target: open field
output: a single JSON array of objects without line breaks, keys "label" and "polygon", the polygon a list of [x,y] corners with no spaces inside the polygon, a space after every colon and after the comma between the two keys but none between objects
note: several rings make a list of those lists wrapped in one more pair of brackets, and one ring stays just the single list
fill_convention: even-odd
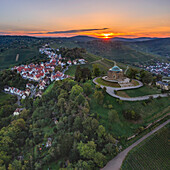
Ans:
[{"label": "open field", "polygon": [[156,88],[157,87],[142,86],[144,87],[141,87],[137,89],[131,89],[127,90],[117,91],[117,95],[124,97],[126,96],[133,97],[145,96],[145,95],[160,94],[161,92],[161,90]]},{"label": "open field", "polygon": [[[101,59],[103,58],[90,54],[86,54],[84,57],[85,60],[88,61],[87,64],[81,65],[79,66],[82,68],[86,67],[90,69],[91,71],[93,67],[93,64],[96,64],[102,72],[107,73],[108,69],[114,66],[114,62],[110,60],[106,59]],[[74,65],[70,66],[68,70],[64,73],[71,76],[73,76],[75,75],[75,73],[77,65]],[[123,68],[126,68],[126,66],[122,64]]]},{"label": "open field", "polygon": [[106,81],[101,78],[97,78],[96,81],[98,83],[101,85],[112,87],[120,87],[120,85],[118,83],[114,82],[110,82]]},{"label": "open field", "polygon": [[44,95],[48,94],[51,90],[53,87],[55,82],[54,82],[50,84],[47,88],[43,94]]},{"label": "open field", "polygon": [[170,128],[170,124],[168,124],[162,129],[157,132],[137,146],[128,154],[122,165],[122,170],[141,169],[149,170],[152,169],[159,169],[164,170],[169,169],[170,165],[169,158],[170,152],[169,139],[170,137],[169,132]]}]

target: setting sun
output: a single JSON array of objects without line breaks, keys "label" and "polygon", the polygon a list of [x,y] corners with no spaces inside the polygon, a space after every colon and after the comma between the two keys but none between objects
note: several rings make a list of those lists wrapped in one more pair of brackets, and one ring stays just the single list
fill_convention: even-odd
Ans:
[{"label": "setting sun", "polygon": [[111,38],[109,36],[111,35],[109,34],[102,34],[104,35],[104,38]]},{"label": "setting sun", "polygon": [[114,34],[115,33],[103,33],[99,35],[101,36],[99,37],[106,39],[113,38]]}]

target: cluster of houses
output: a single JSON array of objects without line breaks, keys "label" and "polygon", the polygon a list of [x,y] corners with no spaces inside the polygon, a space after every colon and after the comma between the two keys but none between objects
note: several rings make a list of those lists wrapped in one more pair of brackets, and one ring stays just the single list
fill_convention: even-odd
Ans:
[{"label": "cluster of houses", "polygon": [[18,89],[14,87],[5,86],[4,89],[4,91],[9,93],[12,94],[20,96],[23,100],[24,99],[28,96],[30,95],[30,89],[26,89],[26,91],[23,91]]},{"label": "cluster of houses", "polygon": [[[84,64],[86,63],[85,59],[76,59],[72,61],[70,59],[62,58],[61,54],[57,54],[54,52],[55,50],[51,48],[48,47],[48,44],[46,44],[46,45],[39,49],[39,52],[42,54],[46,54],[50,59],[55,58],[57,59],[57,64],[62,66],[67,65],[75,65]],[[57,52],[59,52],[59,49],[57,49]]]},{"label": "cluster of houses", "polygon": [[160,74],[164,76],[170,77],[170,63],[162,62],[157,61],[154,65],[144,66],[143,67],[144,69],[152,73],[158,75],[156,74]]},{"label": "cluster of houses", "polygon": [[50,84],[48,83],[49,79],[52,81],[62,80],[69,77],[69,76],[64,74],[64,73],[59,71],[55,72],[56,65],[57,66],[61,66],[62,68],[66,65],[69,66],[73,64],[75,65],[78,64],[85,64],[86,61],[83,59],[77,59],[73,61],[69,60],[65,60],[67,59],[61,57],[61,54],[57,55],[57,54],[53,52],[51,48],[46,48],[47,45],[42,48],[39,49],[40,53],[42,54],[46,54],[50,60],[46,62],[42,62],[38,64],[35,64],[31,63],[27,65],[22,65],[13,67],[12,70],[17,70],[17,74],[18,73],[25,79],[27,79],[31,81],[35,81],[39,82],[39,89],[44,89],[45,85]]},{"label": "cluster of houses", "polygon": [[159,82],[156,82],[156,85],[162,89],[165,90],[169,90],[170,88],[170,87],[169,83],[161,81],[157,81]]},{"label": "cluster of houses", "polygon": [[[32,63],[28,65],[24,65],[16,66],[12,69],[15,70],[17,70],[17,73],[21,73],[19,74],[25,79],[29,79],[31,81],[37,81],[37,82],[44,79],[45,78],[50,78],[50,80],[52,76],[53,77],[54,74],[58,74],[59,73],[55,73],[55,67],[57,66],[56,61],[57,60],[53,58],[53,60],[52,58],[49,62],[43,63],[43,62],[39,64],[34,64]],[[60,78],[61,78],[65,75],[63,74],[64,73],[60,74]],[[52,78],[52,82],[54,79]],[[67,77],[66,75],[65,77]]]},{"label": "cluster of houses", "polygon": [[[22,77],[24,79],[29,79],[27,80],[38,82],[38,84],[35,88],[33,84],[28,83],[26,86],[26,90],[24,91],[18,89],[14,87],[11,87],[5,86],[4,91],[16,95],[20,96],[23,100],[24,99],[31,94],[31,89],[39,89],[39,91],[35,94],[35,97],[41,97],[42,95],[42,91],[40,90],[44,90],[52,81],[64,80],[63,79],[70,77],[69,76],[64,74],[65,70],[67,70],[68,66],[74,65],[80,64],[84,64],[87,62],[83,59],[77,59],[72,61],[65,58],[62,58],[61,54],[56,54],[53,49],[48,47],[48,44],[46,44],[46,45],[39,49],[39,51],[41,54],[45,54],[48,56],[49,60],[50,61],[44,62],[42,62],[38,64],[31,63],[27,65],[22,65],[13,67],[12,70],[16,70]],[[67,66],[62,72],[58,71],[55,71],[56,66],[61,66],[62,69],[65,66]],[[59,49],[56,50],[59,52]]]}]

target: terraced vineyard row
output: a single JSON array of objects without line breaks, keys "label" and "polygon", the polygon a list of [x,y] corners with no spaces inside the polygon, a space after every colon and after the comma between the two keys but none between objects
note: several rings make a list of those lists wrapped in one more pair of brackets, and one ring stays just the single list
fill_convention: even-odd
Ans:
[{"label": "terraced vineyard row", "polygon": [[167,125],[167,126],[162,129],[157,133],[153,135],[148,139],[147,139],[138,146],[131,151],[128,155],[124,161],[122,166],[122,170],[134,170],[138,169],[153,170],[166,170],[170,168],[169,156],[170,154],[170,146],[168,142],[168,139],[170,139],[170,135],[169,132],[170,128],[170,124]]}]

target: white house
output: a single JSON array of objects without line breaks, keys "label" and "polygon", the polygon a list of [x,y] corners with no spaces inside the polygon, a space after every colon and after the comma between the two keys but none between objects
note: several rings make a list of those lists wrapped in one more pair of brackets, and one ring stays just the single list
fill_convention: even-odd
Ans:
[{"label": "white house", "polygon": [[156,85],[160,87],[160,88],[165,90],[169,90],[170,88],[169,84],[161,81],[157,81],[159,82],[156,82]]},{"label": "white house", "polygon": [[9,92],[10,90],[8,86],[5,86],[4,89],[4,91]]},{"label": "white house", "polygon": [[14,111],[13,116],[18,116],[23,110],[23,108],[18,108]]}]

